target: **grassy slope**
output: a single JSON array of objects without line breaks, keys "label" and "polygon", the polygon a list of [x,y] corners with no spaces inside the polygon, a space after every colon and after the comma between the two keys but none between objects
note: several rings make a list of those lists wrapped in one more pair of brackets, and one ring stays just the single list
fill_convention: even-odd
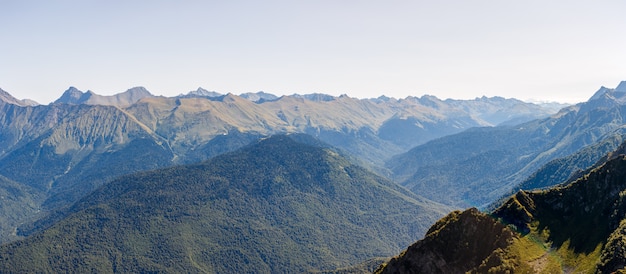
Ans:
[{"label": "grassy slope", "polygon": [[530,239],[539,239],[545,245],[551,247],[541,256],[550,256],[556,259],[563,270],[573,270],[584,273],[593,273],[598,267],[603,271],[614,271],[618,269],[608,269],[607,262],[614,260],[613,256],[623,256],[619,254],[606,254],[607,244],[611,238],[616,238],[620,232],[618,228],[626,213],[624,198],[626,171],[626,160],[623,156],[612,159],[595,169],[572,184],[543,191],[529,192],[521,192],[517,194],[495,212],[495,215],[514,225],[523,232],[523,238]]}]

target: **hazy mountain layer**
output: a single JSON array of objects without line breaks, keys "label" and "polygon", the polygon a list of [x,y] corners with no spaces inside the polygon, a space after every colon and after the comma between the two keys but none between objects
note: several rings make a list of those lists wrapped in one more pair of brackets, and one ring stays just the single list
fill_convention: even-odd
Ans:
[{"label": "hazy mountain layer", "polygon": [[[26,239],[0,247],[0,272],[183,272],[250,273],[303,272],[318,269],[331,269],[360,262],[369,258],[392,255],[411,242],[421,237],[428,225],[444,214],[448,209],[419,197],[389,181],[351,163],[330,149],[299,143],[286,136],[275,136],[236,152],[223,155],[201,164],[176,167],[122,177],[100,188],[70,208],[67,217],[45,230]],[[297,137],[309,143],[316,143],[303,137]]]},{"label": "hazy mountain layer", "polygon": [[[609,90],[599,98],[566,108],[549,118],[533,121],[515,126],[506,126],[491,128],[476,128],[457,134],[444,137],[414,148],[404,154],[395,157],[386,164],[394,174],[396,180],[416,193],[440,202],[461,207],[477,206],[481,207],[510,191],[551,160],[567,156],[585,147],[610,140],[617,140],[626,133],[625,123],[626,105],[622,105],[621,93],[614,90]],[[606,150],[594,154],[591,160],[579,168],[585,168],[599,158]]]},{"label": "hazy mountain layer", "polygon": [[476,126],[489,126],[502,123],[507,120],[524,121],[546,116],[558,110],[553,108],[522,102],[514,99],[492,98],[478,98],[474,100],[440,100],[433,96],[409,97],[400,100],[384,97],[376,99],[357,99],[346,96],[335,97],[322,94],[297,95],[278,97],[263,92],[242,94],[242,98],[231,94],[224,95],[200,89],[175,98],[155,97],[143,87],[137,87],[113,96],[102,96],[89,91],[83,92],[71,86],[54,104],[57,108],[64,104],[110,105],[122,109],[165,139],[178,156],[182,156],[191,149],[197,148],[216,136],[235,131],[268,135],[287,132],[301,132],[314,135],[331,144],[345,149],[368,162],[380,165],[384,159],[430,140]]},{"label": "hazy mountain layer", "polygon": [[38,105],[38,103],[32,100],[27,99],[21,100],[14,97],[10,94],[4,90],[0,89],[0,101],[20,106],[33,106]]},{"label": "hazy mountain layer", "polygon": [[138,87],[132,88],[122,93],[111,96],[104,96],[96,94],[91,91],[83,92],[71,86],[59,99],[53,103],[57,104],[61,103],[66,104],[77,104],[100,105],[108,105],[122,107],[126,107],[131,105],[144,98],[153,97],[153,95],[143,87]]},{"label": "hazy mountain layer", "polygon": [[[421,98],[411,97],[404,99],[358,99],[345,96],[336,97],[319,94],[284,96],[279,98],[273,97],[265,93],[245,94],[241,97],[230,94],[218,96],[199,96],[195,94],[212,94],[202,90],[177,98],[153,98],[144,100],[126,109],[143,123],[170,141],[170,146],[176,151],[180,149],[184,152],[218,135],[227,134],[232,131],[253,132],[264,135],[288,132],[297,132],[311,134],[326,142],[343,149],[373,165],[382,165],[384,159],[430,140],[476,126],[488,126],[501,123],[502,117],[527,121],[534,118],[544,117],[558,110],[521,102],[513,99],[491,98],[463,101],[441,100],[431,96],[425,96]],[[502,116],[497,119],[491,119],[497,116]]]},{"label": "hazy mountain layer", "polygon": [[624,136],[616,135],[602,141],[586,147],[575,153],[565,157],[556,159],[549,162],[515,188],[525,190],[529,190],[550,187],[559,184],[572,182],[588,172],[588,169],[598,163],[605,163],[607,154],[612,155],[616,149],[620,154],[624,154]]}]

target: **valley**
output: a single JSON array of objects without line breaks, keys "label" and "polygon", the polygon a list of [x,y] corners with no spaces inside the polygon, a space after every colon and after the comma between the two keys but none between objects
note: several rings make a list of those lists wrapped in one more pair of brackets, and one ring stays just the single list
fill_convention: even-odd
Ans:
[{"label": "valley", "polygon": [[[579,243],[562,226],[550,223],[562,213],[535,209],[541,198],[532,195],[580,186],[582,178],[618,159],[623,152],[626,85],[624,81],[615,89],[601,87],[589,101],[575,105],[534,104],[498,97],[465,100],[439,99],[434,96],[362,99],[318,94],[279,96],[261,92],[236,95],[197,90],[175,97],[156,96],[140,86],[109,97],[70,88],[53,104],[41,105],[29,100],[18,100],[0,89],[0,203],[3,213],[0,217],[0,268],[5,272],[256,272],[269,273],[284,272],[333,271],[395,255],[415,241],[419,256],[429,258],[446,240],[465,241],[457,234],[474,235],[479,231],[467,231],[477,222],[499,243],[468,261],[453,263],[449,260],[468,251],[442,256],[450,271],[483,271],[497,266],[530,269],[529,261],[544,257],[527,258],[513,253],[531,237],[538,237],[577,258],[579,250],[571,252],[566,248],[582,245],[595,256],[589,260],[607,257],[605,267],[611,260],[603,249],[622,217],[616,215],[593,243]],[[609,211],[617,196],[611,196],[602,212]],[[474,207],[493,212],[490,216],[477,210],[456,211]],[[384,265],[393,270],[395,260],[405,260],[399,257]],[[488,257],[497,262],[480,265]],[[435,261],[410,263],[423,266]],[[558,267],[548,260],[547,267]]]}]

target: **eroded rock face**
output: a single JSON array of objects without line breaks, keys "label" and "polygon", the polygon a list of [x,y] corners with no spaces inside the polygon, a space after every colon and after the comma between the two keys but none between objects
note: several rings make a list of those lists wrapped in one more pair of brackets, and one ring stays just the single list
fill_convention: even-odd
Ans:
[{"label": "eroded rock face", "polygon": [[432,226],[424,239],[415,243],[398,257],[394,258],[387,264],[379,269],[376,273],[464,273],[470,271],[475,271],[482,268],[487,268],[492,265],[502,265],[503,257],[503,250],[513,242],[514,234],[509,228],[474,208],[463,211],[454,211]]}]

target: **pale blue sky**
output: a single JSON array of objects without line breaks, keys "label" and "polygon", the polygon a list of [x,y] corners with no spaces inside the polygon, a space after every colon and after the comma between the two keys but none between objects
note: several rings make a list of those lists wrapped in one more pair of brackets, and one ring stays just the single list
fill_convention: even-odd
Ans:
[{"label": "pale blue sky", "polygon": [[30,98],[42,103],[53,101],[70,86],[106,95],[121,92],[135,86],[144,86],[154,94],[172,96],[201,87],[223,93],[236,93],[264,91],[279,95],[316,92],[365,98],[383,95],[399,98],[429,94],[442,98],[468,99],[484,95],[573,102],[587,100],[601,85],[613,87],[626,78],[626,1],[504,1],[500,0],[414,1],[255,1],[73,0],[0,0],[0,87],[21,99]]}]

